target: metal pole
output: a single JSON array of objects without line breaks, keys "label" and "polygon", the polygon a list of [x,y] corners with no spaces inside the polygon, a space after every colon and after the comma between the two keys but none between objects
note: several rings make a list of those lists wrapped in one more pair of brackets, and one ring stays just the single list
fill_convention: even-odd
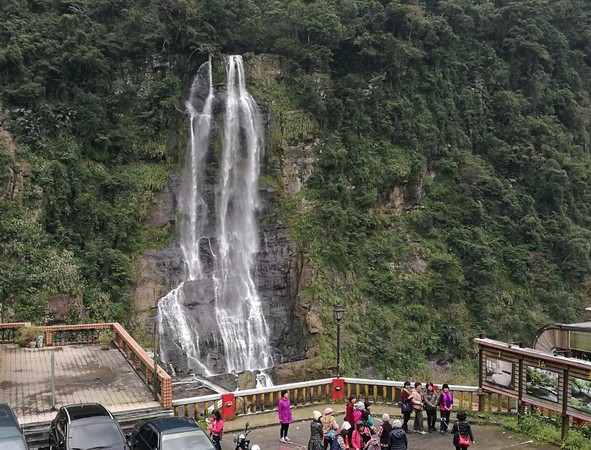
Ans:
[{"label": "metal pole", "polygon": [[341,321],[337,320],[337,346],[336,350],[337,364],[337,378],[340,378],[340,322]]},{"label": "metal pole", "polygon": [[51,355],[50,359],[51,363],[51,409],[52,411],[56,409],[55,404],[55,354],[53,350],[52,349],[50,353]]}]

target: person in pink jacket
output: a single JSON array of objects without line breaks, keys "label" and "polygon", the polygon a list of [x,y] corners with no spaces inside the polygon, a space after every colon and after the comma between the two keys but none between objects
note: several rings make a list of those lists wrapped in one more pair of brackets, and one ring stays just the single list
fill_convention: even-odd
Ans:
[{"label": "person in pink jacket", "polygon": [[213,443],[216,450],[221,450],[221,441],[223,433],[224,423],[220,411],[216,409],[212,414],[212,419],[207,422],[208,429],[212,438]]},{"label": "person in pink jacket", "polygon": [[362,413],[365,408],[364,403],[360,401],[356,403],[355,403],[354,407],[353,416],[354,423],[356,423],[360,420],[362,419]]},{"label": "person in pink jacket", "polygon": [[289,397],[289,392],[286,390],[281,390],[281,397],[278,402],[278,416],[281,427],[280,428],[280,442],[289,442],[290,440],[287,435],[288,435],[289,424],[293,421]]},{"label": "person in pink jacket", "polygon": [[355,423],[355,429],[352,435],[350,447],[351,450],[362,450],[371,437],[369,429],[365,425],[363,421],[360,420]]}]

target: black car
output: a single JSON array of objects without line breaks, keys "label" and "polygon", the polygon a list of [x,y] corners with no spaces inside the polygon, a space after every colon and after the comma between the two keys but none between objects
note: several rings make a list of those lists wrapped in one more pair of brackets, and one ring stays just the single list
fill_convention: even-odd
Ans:
[{"label": "black car", "polygon": [[116,420],[104,406],[96,403],[70,405],[61,407],[51,424],[50,429],[49,445],[51,450],[88,450],[92,449],[117,450],[128,450],[126,436]]},{"label": "black car", "polygon": [[132,433],[131,440],[131,446],[133,450],[177,450],[181,449],[200,450],[214,450],[213,445],[205,433],[194,420],[184,417],[166,417],[168,418],[153,419],[135,426]]},{"label": "black car", "polygon": [[0,403],[0,450],[26,450],[28,448],[18,421],[12,409],[8,404]]}]

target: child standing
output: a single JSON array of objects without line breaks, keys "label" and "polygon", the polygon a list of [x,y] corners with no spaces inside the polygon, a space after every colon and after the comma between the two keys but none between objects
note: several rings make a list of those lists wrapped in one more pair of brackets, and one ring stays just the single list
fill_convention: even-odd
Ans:
[{"label": "child standing", "polygon": [[454,425],[452,430],[453,436],[453,442],[456,450],[466,450],[470,444],[467,439],[473,443],[475,442],[472,432],[470,423],[466,419],[466,413],[463,411],[459,411],[457,414],[457,420]]}]

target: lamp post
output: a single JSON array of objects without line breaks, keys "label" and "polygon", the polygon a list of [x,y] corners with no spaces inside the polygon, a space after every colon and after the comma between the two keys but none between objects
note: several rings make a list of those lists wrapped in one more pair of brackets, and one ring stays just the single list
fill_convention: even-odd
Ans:
[{"label": "lamp post", "polygon": [[333,310],[337,326],[337,340],[336,355],[337,361],[336,365],[337,371],[337,378],[340,378],[340,322],[343,318],[345,311],[344,307],[341,305],[336,305]]}]

